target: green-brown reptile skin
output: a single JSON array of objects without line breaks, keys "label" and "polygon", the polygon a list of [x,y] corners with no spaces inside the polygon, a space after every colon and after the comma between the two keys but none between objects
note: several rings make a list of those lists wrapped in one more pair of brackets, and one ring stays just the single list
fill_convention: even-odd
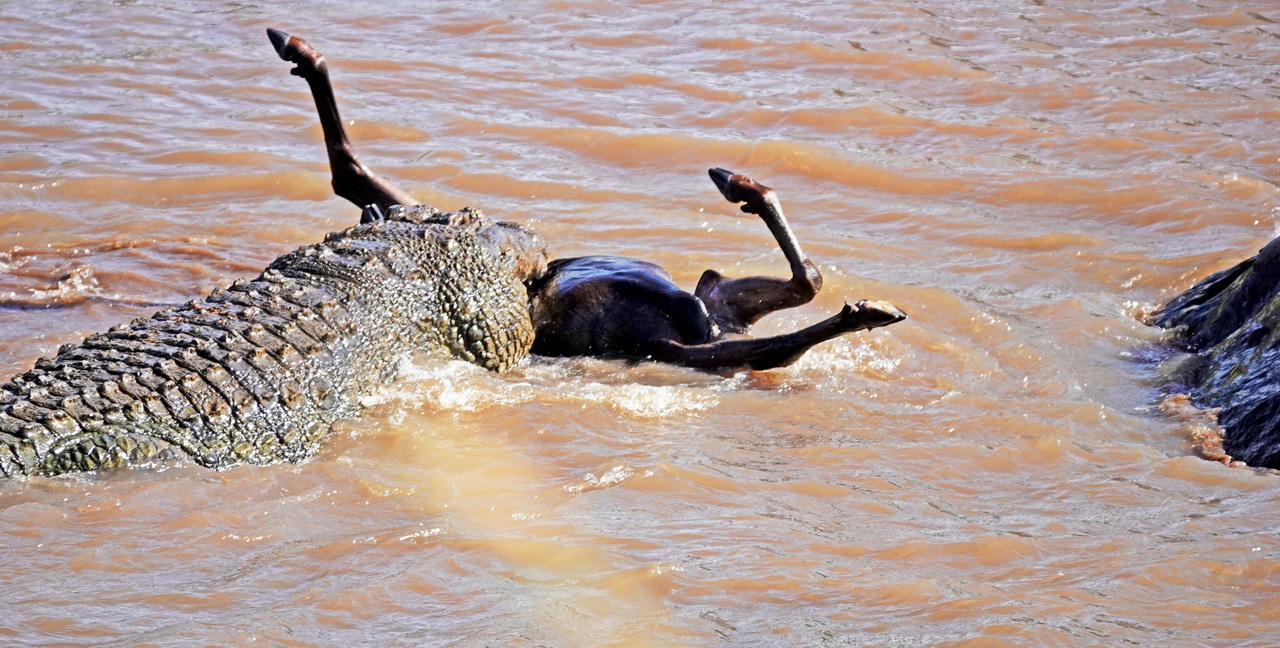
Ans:
[{"label": "green-brown reptile skin", "polygon": [[536,235],[508,223],[492,224],[474,210],[445,214],[422,208],[396,208],[388,220],[358,225],[276,259],[261,275],[195,301],[63,347],[55,357],[39,359],[35,367],[0,386],[0,476],[47,475],[109,468],[185,456],[209,468],[300,460],[314,453],[335,422],[358,414],[358,399],[394,377],[399,360],[412,351],[451,355],[499,372],[525,358],[533,338],[524,279],[545,269],[545,246]]}]

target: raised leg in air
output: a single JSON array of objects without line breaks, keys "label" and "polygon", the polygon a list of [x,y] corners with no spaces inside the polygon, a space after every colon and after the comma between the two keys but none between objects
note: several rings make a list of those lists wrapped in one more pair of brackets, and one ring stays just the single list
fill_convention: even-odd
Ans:
[{"label": "raised leg in air", "polygon": [[400,204],[409,206],[418,204],[408,193],[379,177],[359,162],[342,124],[324,58],[304,40],[275,29],[267,29],[268,36],[281,59],[296,64],[291,74],[301,77],[309,83],[322,127],[332,174],[332,186],[336,194],[363,208],[372,205],[385,213],[391,205]]},{"label": "raised leg in air", "polygon": [[819,323],[790,334],[761,338],[725,339],[705,344],[685,345],[668,339],[651,341],[645,350],[655,360],[706,370],[748,367],[759,371],[789,365],[797,360],[814,345],[851,332],[886,326],[906,319],[906,315],[887,302],[874,302],[863,300],[852,306],[846,304],[840,313]]},{"label": "raised leg in air", "polygon": [[761,276],[741,278],[728,278],[712,270],[705,271],[694,292],[707,306],[710,314],[724,331],[742,333],[768,313],[805,304],[813,299],[822,286],[822,277],[815,265],[806,257],[788,224],[773,190],[748,177],[719,168],[709,169],[709,175],[727,201],[742,204],[742,211],[760,216],[780,246],[789,264],[792,276],[787,279]]}]

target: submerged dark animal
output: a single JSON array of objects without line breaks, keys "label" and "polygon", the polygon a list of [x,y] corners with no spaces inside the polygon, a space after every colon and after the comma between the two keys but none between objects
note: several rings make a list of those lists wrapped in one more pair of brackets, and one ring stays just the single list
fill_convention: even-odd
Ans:
[{"label": "submerged dark animal", "polygon": [[855,305],[846,304],[837,315],[794,333],[762,338],[747,337],[750,326],[769,313],[806,304],[821,290],[822,277],[815,265],[805,256],[786,221],[774,191],[747,177],[718,168],[709,170],[712,179],[729,202],[743,202],[742,211],[759,215],[773,233],[791,267],[791,278],[762,277],[728,278],[713,270],[705,271],[692,295],[678,288],[665,270],[651,263],[623,257],[597,256],[553,260],[544,276],[530,284],[532,313],[537,332],[533,349],[534,354],[560,356],[585,355],[651,359],[703,369],[743,368],[768,369],[791,364],[816,344],[847,333],[889,325],[903,320],[907,316],[887,302],[860,301]]},{"label": "submerged dark animal", "polygon": [[1193,356],[1185,359],[1180,376],[1190,389],[1193,403],[1204,408],[1221,408],[1216,417],[1225,430],[1223,449],[1227,454],[1252,466],[1280,469],[1280,238],[1267,244],[1258,254],[1230,268],[1211,275],[1165,305],[1152,319],[1155,325],[1176,330],[1175,341]]}]

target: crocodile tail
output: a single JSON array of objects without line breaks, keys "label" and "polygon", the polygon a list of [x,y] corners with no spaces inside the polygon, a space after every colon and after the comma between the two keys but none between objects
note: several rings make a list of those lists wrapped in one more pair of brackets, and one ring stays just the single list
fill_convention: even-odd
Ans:
[{"label": "crocodile tail", "polygon": [[341,398],[341,345],[330,346],[356,327],[340,300],[322,287],[266,273],[255,282],[242,282],[210,296],[89,338],[79,345],[64,347],[55,357],[38,360],[35,367],[0,387],[0,469],[5,475],[50,474],[115,467],[185,456],[214,469],[245,462],[263,463],[307,457],[332,421],[351,414],[355,406]]}]

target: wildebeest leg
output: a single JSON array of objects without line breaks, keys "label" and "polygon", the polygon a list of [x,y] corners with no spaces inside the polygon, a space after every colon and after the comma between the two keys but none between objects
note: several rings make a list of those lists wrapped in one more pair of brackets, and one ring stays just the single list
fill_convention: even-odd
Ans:
[{"label": "wildebeest leg", "polygon": [[706,304],[711,315],[725,331],[744,332],[754,323],[768,313],[805,304],[813,298],[822,286],[822,277],[815,265],[806,257],[788,224],[774,191],[748,177],[715,167],[709,170],[710,176],[726,199],[733,203],[743,202],[742,211],[760,216],[780,246],[790,266],[792,276],[788,279],[760,276],[741,278],[728,278],[713,270],[705,271],[694,292]]},{"label": "wildebeest leg", "polygon": [[652,359],[699,369],[716,369],[744,367],[761,370],[789,365],[797,360],[814,345],[851,332],[886,326],[906,319],[906,315],[887,302],[871,302],[864,300],[851,307],[847,302],[840,313],[819,323],[789,334],[762,338],[727,339],[705,344],[686,345],[670,340],[658,340],[650,342],[646,350]]},{"label": "wildebeest leg", "polygon": [[327,63],[321,54],[303,39],[269,28],[268,35],[280,58],[297,65],[290,73],[306,80],[310,87],[322,127],[332,174],[332,186],[336,194],[363,208],[372,204],[385,213],[391,205],[400,204],[409,206],[418,204],[409,194],[373,173],[359,161],[347,136],[340,117],[327,69]]}]

